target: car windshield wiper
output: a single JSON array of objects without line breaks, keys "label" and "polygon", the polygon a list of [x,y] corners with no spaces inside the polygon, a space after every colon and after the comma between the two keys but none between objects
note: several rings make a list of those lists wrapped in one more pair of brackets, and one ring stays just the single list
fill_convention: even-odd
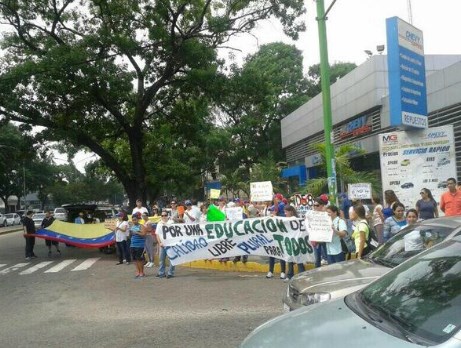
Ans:
[{"label": "car windshield wiper", "polygon": [[[375,318],[379,324],[385,324],[385,327],[390,331],[391,331],[399,337],[409,342],[421,345],[432,345],[436,343],[424,339],[418,336],[410,331],[414,326],[410,324],[394,314],[394,313],[379,306],[372,305],[373,310],[373,315],[378,315],[378,318]],[[373,320],[372,316],[369,317]]]},{"label": "car windshield wiper", "polygon": [[396,266],[394,263],[383,258],[374,257],[370,257],[369,259],[372,263],[381,265],[386,267],[393,268]]}]

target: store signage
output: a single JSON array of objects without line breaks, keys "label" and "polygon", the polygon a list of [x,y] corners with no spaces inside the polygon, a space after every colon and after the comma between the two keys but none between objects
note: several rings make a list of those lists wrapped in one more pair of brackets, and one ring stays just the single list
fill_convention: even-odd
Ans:
[{"label": "store signage", "polygon": [[365,116],[361,116],[347,123],[340,128],[340,133],[339,135],[341,139],[353,137],[356,137],[363,134],[370,133],[372,130],[371,117]]},{"label": "store signage", "polygon": [[402,20],[396,17],[386,19],[388,54],[387,58],[388,62],[389,94],[390,114],[390,126],[403,126],[417,128],[428,128],[427,109],[427,99],[423,32]]},{"label": "store signage", "polygon": [[440,196],[446,189],[446,180],[451,177],[457,177],[455,148],[454,147],[454,134],[452,125],[420,130],[397,131],[379,135],[382,186],[383,190],[393,190],[401,202],[408,208],[413,208],[420,197],[419,193],[422,188],[428,188],[438,203]]}]

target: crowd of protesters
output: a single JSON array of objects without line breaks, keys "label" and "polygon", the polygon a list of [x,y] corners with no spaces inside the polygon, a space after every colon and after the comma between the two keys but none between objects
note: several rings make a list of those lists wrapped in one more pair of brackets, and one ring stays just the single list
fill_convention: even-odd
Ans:
[{"label": "crowd of protesters", "polygon": [[[353,252],[358,259],[370,253],[369,236],[372,230],[376,235],[378,245],[384,243],[403,228],[418,221],[438,217],[440,209],[447,216],[461,215],[461,188],[453,177],[447,180],[447,191],[441,195],[439,205],[435,200],[430,190],[424,187],[420,192],[421,198],[417,201],[415,207],[406,209],[393,190],[385,190],[383,204],[378,196],[372,198],[373,210],[359,200],[349,200],[346,194],[340,194],[341,205],[338,207],[330,203],[327,195],[323,194],[313,200],[310,206],[304,197],[297,207],[280,193],[275,194],[271,202],[262,202],[257,204],[237,198],[229,201],[222,196],[214,202],[218,209],[225,213],[226,209],[237,206],[242,208],[242,219],[255,217],[276,216],[291,218],[305,217],[302,215],[309,209],[327,213],[331,218],[333,235],[330,243],[311,241],[315,257],[315,268],[325,264],[331,264],[349,259]],[[167,270],[167,251],[157,233],[162,224],[193,223],[207,223],[207,203],[203,204],[199,207],[191,200],[184,200],[180,206],[174,198],[169,205],[163,208],[153,205],[150,210],[143,206],[143,202],[138,198],[135,208],[131,212],[131,222],[126,211],[121,211],[116,215],[117,219],[114,228],[118,259],[117,265],[135,263],[135,278],[143,278],[145,274],[144,267],[153,268],[155,254],[159,255],[158,278],[173,278],[175,273],[175,267],[170,264]],[[25,213],[23,220],[26,242],[25,255],[27,260],[37,257],[34,252],[35,238],[35,228],[32,211]],[[291,279],[294,275],[295,265],[299,273],[305,270],[305,264],[288,263],[288,269],[285,261],[269,257],[269,268],[266,277],[273,278],[276,261],[280,263],[280,279]],[[49,257],[52,253],[52,245],[59,256],[61,253],[58,242],[45,240]],[[50,226],[54,221],[51,212],[47,212],[41,225],[42,229]],[[233,262],[247,262],[248,256],[234,257]],[[83,223],[82,213],[78,215],[74,223]],[[158,223],[153,223],[149,216],[158,218]],[[224,262],[231,261],[227,258],[222,258],[218,261]]]}]

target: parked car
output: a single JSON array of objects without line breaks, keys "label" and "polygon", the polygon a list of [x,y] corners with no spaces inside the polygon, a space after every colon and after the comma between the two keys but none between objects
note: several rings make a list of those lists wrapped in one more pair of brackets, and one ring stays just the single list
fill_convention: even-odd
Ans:
[{"label": "parked car", "polygon": [[7,223],[7,225],[12,226],[21,224],[21,217],[16,213],[7,213],[9,214],[5,214],[6,219]]},{"label": "parked car", "polygon": [[401,185],[401,188],[405,189],[408,188],[413,188],[414,186],[414,184],[410,182],[406,183],[405,183]]},{"label": "parked car", "polygon": [[461,293],[460,289],[461,275],[461,236],[451,238],[410,259],[359,291],[342,297],[330,302],[302,308],[271,320],[255,329],[241,344],[241,348],[266,347],[274,348],[299,347],[327,348],[345,346],[351,347],[396,348],[436,347],[443,348],[461,348],[461,317],[460,313]]},{"label": "parked car", "polygon": [[288,311],[344,296],[364,287],[372,281],[381,276],[411,257],[421,252],[428,246],[435,245],[446,239],[450,239],[461,234],[461,216],[456,217],[445,217],[426,220],[404,229],[368,256],[361,260],[357,259],[330,265],[300,273],[291,279],[283,299],[284,310]]},{"label": "parked car", "polygon": [[54,209],[53,215],[55,219],[63,221],[67,221],[68,217],[68,214],[66,209],[62,207],[59,207]]},{"label": "parked car", "polygon": [[41,224],[46,215],[45,213],[35,213],[32,218],[34,222],[35,227],[36,229],[40,229],[41,228]]},{"label": "parked car", "polygon": [[7,220],[5,215],[4,214],[0,214],[0,226],[4,226],[3,227],[7,226]]}]

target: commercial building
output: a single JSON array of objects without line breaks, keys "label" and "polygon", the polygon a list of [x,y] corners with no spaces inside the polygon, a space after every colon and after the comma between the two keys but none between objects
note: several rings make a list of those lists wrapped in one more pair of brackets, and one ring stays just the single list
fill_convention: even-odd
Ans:
[{"label": "commercial building", "polygon": [[[347,75],[332,84],[331,89],[333,132],[333,142],[336,147],[342,144],[352,144],[363,150],[364,154],[353,156],[352,165],[357,170],[379,171],[380,167],[378,134],[385,133],[396,130],[390,123],[387,55],[375,55]],[[429,127],[453,125],[454,131],[458,180],[461,173],[461,55],[425,55],[428,120]],[[282,146],[285,150],[288,167],[282,174],[286,177],[296,177],[300,184],[318,175],[319,155],[311,145],[324,142],[324,135],[322,98],[321,94],[313,98],[282,120],[281,125]]]}]

